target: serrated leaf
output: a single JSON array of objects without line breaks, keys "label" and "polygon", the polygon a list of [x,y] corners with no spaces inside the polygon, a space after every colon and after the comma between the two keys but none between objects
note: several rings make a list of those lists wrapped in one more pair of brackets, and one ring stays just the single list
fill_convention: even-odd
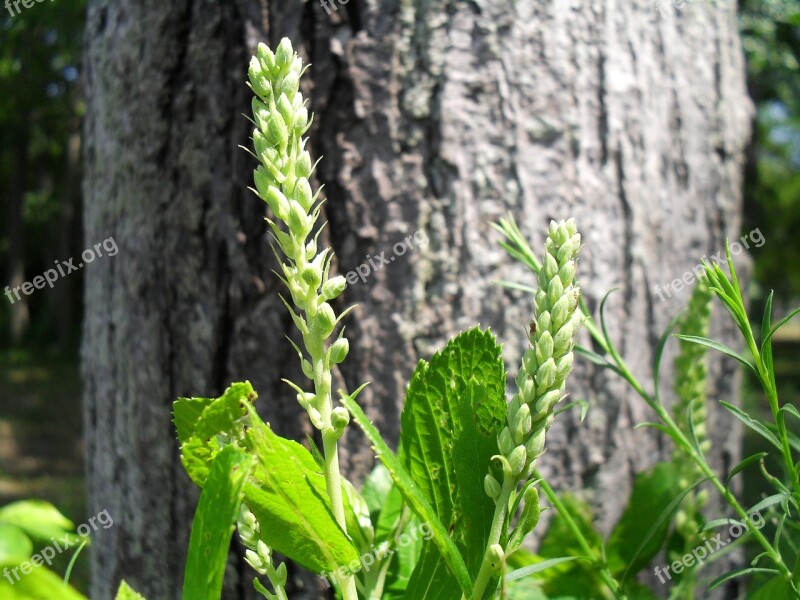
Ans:
[{"label": "serrated leaf", "polygon": [[360,407],[351,396],[342,393],[341,402],[350,412],[356,422],[370,441],[377,456],[389,471],[396,485],[410,507],[423,523],[427,523],[432,531],[433,537],[448,566],[455,576],[461,590],[468,598],[471,594],[472,581],[460,552],[449,536],[447,530],[442,524],[435,511],[419,488],[417,484],[382,438],[377,430]]},{"label": "serrated leaf", "polygon": [[249,449],[256,454],[258,461],[253,470],[253,480],[258,483],[245,483],[245,502],[259,521],[262,539],[267,545],[315,573],[329,572],[358,559],[358,552],[333,516],[327,494],[324,476],[309,451],[299,443],[279,437],[251,409],[250,413],[251,427],[247,430],[246,443]]},{"label": "serrated leaf", "polygon": [[212,400],[205,398],[179,399],[173,403],[173,418],[181,445],[181,461],[188,475],[199,487],[203,486],[208,475],[210,467],[219,450],[219,445],[216,439],[217,434],[231,434],[242,430],[242,419],[246,413],[246,406],[254,400],[257,395],[249,382],[231,384],[220,397]]},{"label": "serrated leaf", "polygon": [[[427,362],[421,360],[409,384],[402,416],[401,439],[406,467],[451,534],[462,555],[472,576],[476,576],[482,561],[494,512],[494,502],[484,492],[483,481],[489,470],[492,456],[498,454],[497,437],[506,417],[505,375],[501,351],[492,334],[475,328],[457,336]],[[435,593],[438,600],[459,599],[460,593],[433,543],[424,546],[420,561],[408,585],[408,596],[422,600]]]},{"label": "serrated leaf", "polygon": [[145,600],[145,597],[140,594],[136,592],[123,580],[121,583],[114,600]]},{"label": "serrated leaf", "polygon": [[199,600],[218,600],[221,595],[226,563],[235,521],[242,503],[242,491],[246,480],[255,462],[254,458],[232,445],[228,445],[219,452],[215,458],[202,491],[193,521],[183,587],[183,597]]}]

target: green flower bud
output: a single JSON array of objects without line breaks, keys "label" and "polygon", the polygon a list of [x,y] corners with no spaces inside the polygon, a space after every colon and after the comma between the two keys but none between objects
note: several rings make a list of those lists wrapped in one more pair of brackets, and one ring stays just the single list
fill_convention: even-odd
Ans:
[{"label": "green flower bud", "polygon": [[563,286],[560,280],[557,276],[554,276],[549,283],[547,295],[548,295],[548,302],[549,306],[553,307],[558,300],[562,297],[564,290]]},{"label": "green flower bud", "polygon": [[571,300],[568,295],[561,296],[554,304],[552,311],[552,325],[553,329],[558,330],[565,324],[571,315],[570,306]]},{"label": "green flower bud", "polygon": [[281,115],[273,112],[266,128],[261,127],[265,132],[268,140],[271,144],[279,147],[281,154],[285,153],[288,143],[288,138],[289,134],[287,126]]},{"label": "green flower bud", "polygon": [[517,412],[514,419],[514,438],[517,443],[521,443],[527,436],[530,432],[532,423],[531,418],[530,408],[527,404],[523,404]]},{"label": "green flower bud", "polygon": [[487,474],[484,479],[484,488],[487,495],[494,500],[498,498],[501,492],[501,487],[497,480],[490,474]]},{"label": "green flower bud", "polygon": [[[252,100],[252,110],[255,122],[259,129],[263,131],[267,131],[270,120],[270,112],[268,106],[258,98],[254,97]],[[277,142],[273,142],[274,145]]]},{"label": "green flower bud", "polygon": [[574,360],[574,353],[568,353],[560,359],[556,365],[556,377],[554,383],[559,385],[564,382],[564,381],[572,369]]},{"label": "green flower bud", "polygon": [[289,201],[289,212],[287,221],[291,232],[298,238],[305,238],[308,232],[309,226],[309,220],[307,215],[303,208],[295,201]]},{"label": "green flower bud", "polygon": [[316,429],[321,430],[325,427],[324,426],[320,412],[315,408],[311,406],[307,408],[307,412],[310,420],[312,424]]},{"label": "green flower bud", "polygon": [[291,42],[288,38],[284,37],[281,41],[275,53],[275,62],[277,67],[281,68],[290,66],[294,53]]},{"label": "green flower bud", "polygon": [[336,316],[331,306],[327,302],[323,302],[318,308],[317,317],[317,321],[323,338],[327,338],[333,331],[336,321]]},{"label": "green flower bud", "polygon": [[298,158],[295,167],[295,172],[298,178],[304,177],[308,179],[313,171],[313,164],[310,155],[307,151],[303,151]]},{"label": "green flower bud", "polygon": [[554,406],[561,398],[561,390],[551,390],[539,398],[537,400],[532,412],[532,419],[537,420],[551,411]]},{"label": "green flower bud", "polygon": [[501,432],[498,438],[498,447],[500,451],[504,456],[510,454],[514,447],[514,441],[512,437],[511,433],[508,427],[504,427]]},{"label": "green flower bud", "polygon": [[520,445],[515,448],[508,457],[508,459],[513,475],[518,475],[521,473],[525,466],[527,458],[527,452],[524,446]]},{"label": "green flower bud", "polygon": [[534,433],[525,444],[526,455],[533,461],[537,459],[544,451],[545,436],[546,430],[543,428]]},{"label": "green flower bud", "polygon": [[562,284],[565,288],[569,287],[573,282],[576,269],[576,264],[574,260],[571,260],[560,267],[559,271],[558,276]]},{"label": "green flower bud", "polygon": [[310,289],[316,291],[319,286],[321,282],[321,273],[316,269],[308,265],[302,274],[303,280],[309,285]]},{"label": "green flower bud", "polygon": [[349,352],[349,341],[345,338],[340,338],[330,346],[330,360],[332,364],[339,364],[343,362]]},{"label": "green flower bud", "polygon": [[537,322],[537,330],[541,332],[548,331],[551,329],[551,313],[545,309],[539,316],[536,320]]},{"label": "green flower bud", "polygon": [[263,575],[267,573],[267,566],[261,558],[258,553],[250,549],[245,549],[245,559],[248,564],[257,572]]},{"label": "green flower bud", "polygon": [[[309,406],[312,406],[316,399],[316,394],[309,392],[304,392],[302,393],[298,393],[296,397],[299,404],[304,410],[308,410]],[[313,370],[311,378],[313,378]]]},{"label": "green flower bud", "polygon": [[487,555],[491,565],[492,570],[496,571],[500,569],[502,565],[505,558],[505,555],[501,545],[499,544],[493,544],[489,549]]},{"label": "green flower bud", "polygon": [[539,395],[546,393],[548,389],[552,386],[556,378],[556,365],[552,358],[548,358],[539,368],[535,378],[537,384],[536,393]]},{"label": "green flower bud", "polygon": [[259,96],[265,99],[269,99],[271,92],[269,81],[263,72],[260,62],[256,57],[252,57],[250,63],[248,71],[248,75],[253,91]]},{"label": "green flower bud", "polygon": [[310,209],[313,203],[313,193],[310,185],[308,181],[305,177],[301,177],[296,182],[294,190],[295,190],[294,197],[307,212]]},{"label": "green flower bud", "polygon": [[258,44],[257,55],[259,60],[266,75],[267,74],[272,75],[275,68],[275,55],[263,42]]},{"label": "green flower bud", "polygon": [[341,276],[336,276],[326,281],[323,285],[321,291],[321,295],[326,302],[336,298],[346,289],[347,285],[345,277]]},{"label": "green flower bud", "polygon": [[343,407],[340,406],[333,409],[331,413],[331,425],[338,437],[341,437],[349,423],[350,419],[349,412]]},{"label": "green flower bud", "polygon": [[553,356],[554,350],[554,341],[549,330],[544,330],[537,341],[534,349],[537,362],[539,365],[543,365],[547,360]]},{"label": "green flower bud", "polygon": [[544,277],[544,281],[548,282],[554,278],[558,274],[559,268],[555,258],[549,253],[545,255],[545,259],[542,268],[540,277]]},{"label": "green flower bud", "polygon": [[297,73],[293,72],[289,72],[282,81],[280,90],[282,94],[284,94],[290,99],[295,97],[299,89],[299,78]]},{"label": "green flower bud", "polygon": [[309,125],[308,110],[305,106],[299,108],[295,114],[295,119],[293,124],[296,135],[302,135],[307,129]]},{"label": "green flower bud", "polygon": [[312,239],[306,246],[305,250],[305,254],[306,260],[312,260],[316,256],[317,250],[317,245],[316,240]]},{"label": "green flower bud", "polygon": [[294,118],[294,109],[291,102],[287,96],[282,93],[279,98],[277,104],[277,108],[287,126],[287,129],[291,129]]},{"label": "green flower bud", "polygon": [[310,379],[314,379],[313,367],[307,359],[303,359],[301,363],[302,370],[304,375]]},{"label": "green flower bud", "polygon": [[[273,186],[269,186],[265,199],[275,215],[278,219],[285,220],[289,215],[291,207],[289,201],[277,187]],[[258,172],[256,175],[256,184],[258,188]],[[263,169],[259,166],[259,170]]]}]

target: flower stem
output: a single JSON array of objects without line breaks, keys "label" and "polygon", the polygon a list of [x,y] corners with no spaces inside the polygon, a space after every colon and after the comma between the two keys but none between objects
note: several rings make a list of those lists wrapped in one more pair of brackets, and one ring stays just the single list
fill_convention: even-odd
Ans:
[{"label": "flower stem", "polygon": [[500,542],[505,524],[509,501],[512,493],[516,487],[516,479],[507,474],[504,479],[500,494],[497,499],[489,538],[483,560],[477,577],[473,586],[472,600],[481,600],[488,584],[495,570],[492,566],[492,562],[490,558],[490,548],[494,545]]}]

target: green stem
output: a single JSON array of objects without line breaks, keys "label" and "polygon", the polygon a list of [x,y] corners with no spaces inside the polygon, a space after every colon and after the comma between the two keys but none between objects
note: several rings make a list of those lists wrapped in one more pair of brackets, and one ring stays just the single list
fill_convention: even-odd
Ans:
[{"label": "green stem", "polygon": [[623,600],[627,597],[621,592],[621,586],[603,563],[595,554],[593,550],[578,526],[572,518],[568,510],[560,500],[553,489],[536,469],[533,474],[533,478],[540,479],[539,485],[551,503],[556,509],[566,525],[570,530],[585,553],[587,558],[598,571],[601,578],[618,600]]},{"label": "green stem", "polygon": [[516,489],[516,479],[510,476],[504,475],[504,480],[501,492],[496,501],[496,505],[489,536],[483,560],[477,577],[473,587],[472,600],[481,600],[488,584],[494,572],[489,555],[490,549],[493,545],[500,542],[505,524],[507,509],[512,492]]}]

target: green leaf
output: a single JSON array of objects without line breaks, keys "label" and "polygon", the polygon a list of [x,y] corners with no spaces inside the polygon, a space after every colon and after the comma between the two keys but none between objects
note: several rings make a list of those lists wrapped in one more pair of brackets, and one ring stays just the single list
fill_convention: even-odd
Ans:
[{"label": "green leaf", "polygon": [[246,443],[259,459],[252,473],[256,483],[245,483],[245,502],[259,521],[262,539],[267,545],[315,573],[329,572],[358,559],[358,552],[336,521],[331,510],[323,474],[309,451],[299,443],[279,437],[251,409],[249,417],[252,425],[247,431]]},{"label": "green leaf", "polygon": [[216,435],[223,434],[231,435],[241,432],[243,428],[243,418],[246,413],[246,406],[258,397],[249,382],[231,384],[220,398],[210,400],[205,398],[179,399],[173,403],[174,421],[181,444],[181,461],[187,473],[199,487],[203,487],[212,463],[219,450],[219,444],[216,439]]},{"label": "green leaf", "polygon": [[86,597],[70,586],[64,583],[56,573],[44,567],[34,567],[30,573],[24,574],[20,571],[20,577],[19,582],[10,574],[15,583],[11,584],[6,577],[0,578],[0,598],[7,600],[87,600]]},{"label": "green leaf", "polygon": [[518,569],[517,569],[506,575],[505,580],[509,582],[523,578],[543,571],[556,565],[577,560],[581,557],[570,556],[568,557],[561,557],[545,560],[541,562]]},{"label": "green leaf", "polygon": [[136,592],[123,580],[121,583],[114,600],[145,600],[145,597],[140,594]]},{"label": "green leaf", "polygon": [[343,499],[347,532],[362,554],[370,551],[375,541],[375,534],[368,505],[363,497],[356,489],[350,481],[342,477]]},{"label": "green leaf", "polygon": [[780,571],[773,569],[753,567],[747,567],[728,572],[716,578],[708,585],[707,590],[710,591],[729,580],[738,577],[751,574],[771,574],[780,575]]},{"label": "green leaf", "polygon": [[14,525],[4,523],[0,523],[0,564],[15,565],[25,561],[29,559],[33,552],[33,545],[30,539],[23,530]]},{"label": "green leaf", "polygon": [[356,422],[370,441],[377,456],[387,468],[401,493],[410,507],[423,523],[427,523],[432,531],[434,540],[443,556],[445,561],[455,576],[461,590],[468,598],[471,594],[472,581],[463,559],[458,549],[432,507],[420,490],[417,484],[385,442],[351,395],[341,394],[341,402],[350,412]]},{"label": "green leaf", "polygon": [[763,585],[753,590],[748,590],[747,600],[795,600],[798,596],[792,592],[790,583],[780,574],[770,579]]},{"label": "green leaf", "polygon": [[[607,544],[608,567],[613,574],[618,575],[624,573],[633,575],[645,567],[664,545],[669,529],[670,517],[678,506],[674,501],[676,493],[679,489],[678,476],[672,464],[659,463],[651,469],[637,474],[634,480],[633,489],[624,512],[610,534]],[[649,532],[649,539],[644,535]],[[661,519],[655,519],[660,515]]]},{"label": "green leaf", "polygon": [[737,407],[725,401],[719,401],[722,405],[746,426],[760,435],[775,446],[780,452],[782,449],[781,444],[776,436],[761,422],[751,417],[745,412]]},{"label": "green leaf", "polygon": [[[762,362],[768,373],[774,374],[772,346],[769,339],[762,343],[760,353]],[[762,332],[766,332],[770,331],[772,307],[774,292],[772,290],[767,299],[762,320]]]},{"label": "green leaf", "polygon": [[255,462],[254,458],[231,444],[217,453],[202,491],[193,521],[183,587],[183,597],[201,600],[218,600],[221,595],[226,563],[235,521],[241,507],[243,486]]},{"label": "green leaf", "polygon": [[77,541],[80,537],[74,533],[75,525],[54,506],[48,502],[40,500],[24,500],[8,504],[0,509],[0,524],[8,524],[17,526],[33,539],[49,542],[51,537],[60,538],[65,535],[70,537],[70,543]]},{"label": "green leaf", "polygon": [[768,452],[758,452],[740,461],[731,471],[726,480],[726,488],[733,477],[734,477],[745,469],[768,455]]},{"label": "green leaf", "polygon": [[[491,457],[498,454],[497,437],[504,423],[507,409],[505,397],[505,373],[500,349],[491,333],[475,328],[458,335],[427,362],[421,360],[411,379],[401,419],[401,436],[405,466],[455,541],[473,578],[478,573],[489,536],[495,505],[484,489],[483,481],[491,465]],[[408,585],[409,597],[424,599],[435,593],[437,599],[460,598],[460,593],[434,543],[425,544],[419,564]]]},{"label": "green leaf", "polygon": [[744,357],[728,347],[720,343],[705,337],[675,334],[676,337],[684,341],[698,344],[718,351],[735,359],[752,370],[757,373],[755,365]]},{"label": "green leaf", "polygon": [[654,393],[657,400],[659,396],[659,377],[663,353],[671,333],[679,323],[686,310],[682,310],[675,315],[670,321],[659,339],[653,361],[653,371]]},{"label": "green leaf", "polygon": [[377,523],[377,517],[386,503],[389,494],[393,486],[393,482],[387,468],[380,463],[377,463],[363,484],[361,492],[368,506],[373,519],[373,523]]},{"label": "green leaf", "polygon": [[800,307],[798,307],[793,310],[788,315],[777,322],[769,331],[769,332],[765,337],[762,345],[767,343],[774,335],[779,329],[800,312]]}]

